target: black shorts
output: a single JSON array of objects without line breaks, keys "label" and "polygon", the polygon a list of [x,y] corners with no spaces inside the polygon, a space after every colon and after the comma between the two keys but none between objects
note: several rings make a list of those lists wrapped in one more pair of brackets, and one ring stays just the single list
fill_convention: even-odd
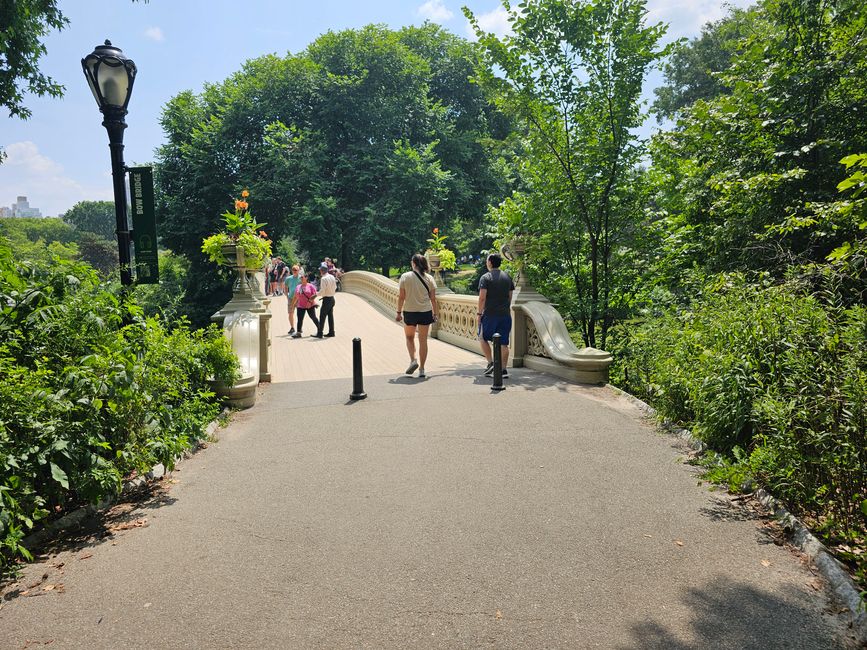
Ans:
[{"label": "black shorts", "polygon": [[430,325],[434,322],[432,310],[422,312],[403,311],[403,318],[405,325],[411,326],[424,325]]}]

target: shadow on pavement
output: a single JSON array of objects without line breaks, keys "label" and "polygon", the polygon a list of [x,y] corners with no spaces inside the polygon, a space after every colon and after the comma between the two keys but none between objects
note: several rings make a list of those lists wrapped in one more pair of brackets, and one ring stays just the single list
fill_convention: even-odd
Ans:
[{"label": "shadow on pavement", "polygon": [[[164,479],[147,484],[143,487],[123,495],[121,499],[106,510],[96,512],[84,518],[77,527],[57,533],[55,537],[36,548],[31,549],[37,562],[46,562],[53,556],[63,552],[76,553],[99,546],[106,542],[113,542],[117,536],[134,529],[146,527],[148,511],[152,511],[174,503],[176,499],[169,494],[169,484],[165,481],[173,479]],[[39,584],[47,581],[51,572],[62,568],[62,563],[46,563],[47,572],[33,584],[17,584],[13,582],[1,591],[0,601],[9,601],[22,596],[42,595],[46,592],[39,590]]]},{"label": "shadow on pavement", "polygon": [[804,601],[804,596],[791,586],[782,597],[761,591],[753,587],[727,578],[721,578],[703,587],[692,587],[683,598],[690,611],[689,620],[677,620],[677,627],[688,628],[689,639],[685,639],[682,634],[675,634],[663,616],[633,626],[630,632],[635,642],[622,648],[641,648],[647,650],[687,650],[711,648],[729,648],[741,650],[766,650],[774,648],[801,649],[856,648],[854,637],[846,639],[836,638],[830,629],[804,628],[805,622],[812,619],[813,612],[796,603]]}]

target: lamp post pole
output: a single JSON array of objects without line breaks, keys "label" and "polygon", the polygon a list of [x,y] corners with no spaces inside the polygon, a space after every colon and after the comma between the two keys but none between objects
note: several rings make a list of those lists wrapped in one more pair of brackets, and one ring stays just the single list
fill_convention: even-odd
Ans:
[{"label": "lamp post pole", "polygon": [[128,220],[125,182],[126,178],[126,168],[123,157],[124,146],[123,141],[124,131],[127,126],[124,120],[125,110],[109,106],[101,109],[104,115],[103,125],[108,133],[111,158],[116,221],[116,233],[118,241],[121,284],[126,287],[132,285],[131,254],[131,244]]}]

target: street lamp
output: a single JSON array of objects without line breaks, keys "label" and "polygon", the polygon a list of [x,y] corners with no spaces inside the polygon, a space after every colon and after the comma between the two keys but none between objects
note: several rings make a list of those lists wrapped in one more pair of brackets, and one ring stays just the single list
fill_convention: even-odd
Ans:
[{"label": "street lamp", "polygon": [[125,185],[126,169],[123,158],[123,135],[127,125],[124,119],[137,70],[134,62],[127,57],[107,39],[104,45],[96,46],[93,52],[81,60],[83,70],[91,90],[104,117],[103,124],[108,133],[111,158],[116,219],[116,232],[118,240],[122,285],[127,286],[132,284],[130,241],[130,232],[128,227],[126,193]]}]

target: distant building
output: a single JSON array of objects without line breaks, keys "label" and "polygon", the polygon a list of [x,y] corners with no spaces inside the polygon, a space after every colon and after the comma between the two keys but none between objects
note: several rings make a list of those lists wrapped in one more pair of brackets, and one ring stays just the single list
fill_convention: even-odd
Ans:
[{"label": "distant building", "polygon": [[15,204],[12,205],[11,208],[4,207],[0,207],[0,217],[42,217],[41,211],[37,208],[31,208],[26,196],[18,196]]}]

